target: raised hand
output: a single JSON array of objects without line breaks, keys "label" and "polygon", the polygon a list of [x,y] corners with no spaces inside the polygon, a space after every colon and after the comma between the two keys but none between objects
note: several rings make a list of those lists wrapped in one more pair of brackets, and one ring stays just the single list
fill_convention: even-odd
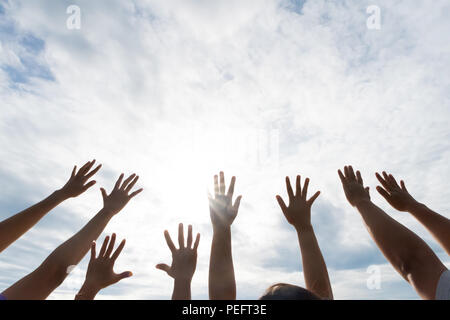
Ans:
[{"label": "raised hand", "polygon": [[84,165],[77,171],[77,166],[74,166],[72,173],[69,179],[65,185],[60,189],[60,193],[66,198],[71,198],[79,196],[91,187],[95,185],[96,181],[92,181],[88,182],[89,179],[99,171],[102,165],[101,164],[91,171],[90,171],[95,164],[96,160],[88,162]]},{"label": "raised hand", "polygon": [[101,167],[101,165],[97,166],[94,170],[90,171],[95,163],[95,160],[87,163],[77,172],[77,168],[75,165],[70,178],[66,184],[60,189],[55,191],[48,197],[36,204],[26,209],[3,221],[0,221],[0,252],[1,252],[18,239],[38,222],[44,216],[58,205],[70,198],[78,196],[94,185],[96,181],[88,181]]},{"label": "raised hand", "polygon": [[411,196],[407,189],[403,180],[401,180],[399,185],[393,175],[383,171],[383,177],[378,173],[375,174],[383,187],[377,185],[377,190],[387,201],[392,207],[400,211],[405,211],[411,213],[418,221],[422,223],[439,243],[446,251],[450,256],[450,239],[449,235],[450,225],[450,219],[435,212],[422,203],[418,202],[415,198]]},{"label": "raised hand", "polygon": [[300,175],[297,175],[296,182],[296,191],[295,196],[290,183],[289,177],[286,177],[286,183],[287,191],[289,199],[289,204],[287,207],[281,196],[277,195],[276,197],[284,215],[289,223],[295,227],[297,231],[311,227],[311,207],[314,202],[320,194],[320,191],[318,191],[309,199],[307,199],[307,195],[309,182],[309,178],[306,178],[303,188],[301,188],[301,179]]},{"label": "raised hand", "polygon": [[383,187],[377,186],[377,190],[387,201],[391,206],[400,211],[409,211],[419,204],[409,193],[407,189],[403,180],[400,181],[400,187],[395,178],[394,178],[392,174],[388,174],[383,171],[383,178],[379,173],[375,173],[378,180],[379,180]]},{"label": "raised hand", "polygon": [[129,177],[122,183],[123,177],[124,179],[124,174],[121,174],[115,185],[115,186],[110,195],[107,195],[106,191],[102,188],[100,189],[102,194],[104,205],[104,210],[113,214],[116,214],[121,211],[130,200],[138,194],[144,190],[142,188],[129,194],[140,177],[133,174]]},{"label": "raised hand", "polygon": [[183,224],[179,223],[178,237],[179,249],[176,248],[167,229],[164,234],[167,244],[172,253],[172,263],[171,267],[166,264],[158,264],[155,268],[165,271],[168,275],[176,280],[180,280],[191,281],[196,268],[197,258],[197,250],[200,239],[200,234],[197,234],[194,244],[192,245],[193,238],[192,233],[192,226],[188,225],[188,233],[186,247],[184,241],[184,233]]},{"label": "raised hand", "polygon": [[233,176],[231,180],[229,188],[227,193],[225,194],[226,187],[225,186],[225,182],[224,173],[220,171],[220,184],[219,182],[219,178],[216,174],[214,177],[214,198],[210,194],[209,197],[210,215],[213,227],[230,227],[237,215],[240,203],[242,196],[238,196],[233,205],[232,200],[236,178]]},{"label": "raised hand", "polygon": [[350,204],[355,207],[362,201],[366,200],[370,200],[369,187],[364,188],[363,180],[359,171],[356,171],[356,176],[352,167],[353,166],[344,166],[344,175],[341,170],[338,170],[338,173],[341,180],[346,197]]},{"label": "raised hand", "polygon": [[115,273],[113,269],[116,260],[125,246],[125,238],[118,246],[114,253],[112,253],[115,244],[116,234],[113,233],[110,241],[109,236],[106,237],[100,250],[98,257],[96,255],[96,245],[93,241],[91,248],[91,258],[88,267],[85,281],[76,298],[77,299],[93,299],[98,292],[103,289],[124,279],[132,276],[132,272],[128,271],[119,274]]}]

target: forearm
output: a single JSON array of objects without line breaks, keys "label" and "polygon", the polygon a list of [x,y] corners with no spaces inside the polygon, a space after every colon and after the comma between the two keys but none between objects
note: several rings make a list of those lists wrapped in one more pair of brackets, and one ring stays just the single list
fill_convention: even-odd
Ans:
[{"label": "forearm", "polygon": [[48,197],[40,202],[0,223],[0,252],[1,252],[18,239],[31,228],[44,216],[50,211],[68,198],[60,191],[56,191]]},{"label": "forearm", "polygon": [[233,263],[232,257],[231,234],[230,227],[221,229],[214,228],[210,260],[209,279],[209,295],[211,300],[236,300],[236,286]]},{"label": "forearm", "polygon": [[305,228],[297,229],[299,243],[300,245],[302,259],[304,278],[305,278],[306,288],[320,297],[328,299],[333,299],[332,291],[326,264],[323,257],[312,226],[309,226]]},{"label": "forearm", "polygon": [[420,203],[414,203],[408,211],[422,224],[426,227],[426,228],[440,244],[450,256],[450,220],[443,216],[435,212],[430,209],[425,205]]},{"label": "forearm", "polygon": [[432,257],[434,254],[424,241],[407,228],[390,217],[385,212],[370,201],[362,201],[356,206],[361,215],[366,225],[369,232],[381,251],[399,273],[409,282],[408,275],[411,271],[412,267],[417,262],[413,261],[421,254],[427,254]]},{"label": "forearm", "polygon": [[191,300],[191,280],[183,280],[175,279],[174,282],[174,288],[172,298],[172,300]]},{"label": "forearm", "polygon": [[112,217],[111,213],[101,210],[76,234],[53,251],[51,255],[47,258],[46,263],[55,265],[65,270],[72,265],[77,265],[89,250],[93,241],[98,238]]}]

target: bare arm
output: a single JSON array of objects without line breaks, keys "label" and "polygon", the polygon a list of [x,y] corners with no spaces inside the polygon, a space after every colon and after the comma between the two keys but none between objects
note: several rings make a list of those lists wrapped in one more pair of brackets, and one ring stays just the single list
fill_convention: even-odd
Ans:
[{"label": "bare arm", "polygon": [[351,205],[357,208],[361,215],[370,234],[379,248],[387,259],[402,277],[411,284],[420,296],[424,299],[434,299],[436,291],[437,284],[441,275],[446,269],[445,267],[425,242],[413,232],[387,215],[384,211],[371,202],[368,188],[364,188],[362,177],[359,171],[354,174],[353,167],[345,167],[345,175],[339,170],[339,175],[341,179],[346,196]]},{"label": "bare arm", "polygon": [[231,233],[231,225],[236,217],[238,212],[241,196],[238,196],[233,206],[232,200],[236,178],[232,177],[228,192],[229,193],[225,194],[225,188],[224,173],[220,171],[220,186],[217,174],[214,178],[214,197],[209,196],[210,210],[210,214],[213,227],[213,237],[211,251],[209,273],[209,296],[211,300],[236,300],[236,284],[232,256]]},{"label": "bare arm", "polygon": [[64,201],[70,198],[79,196],[96,183],[95,181],[87,182],[101,167],[100,165],[90,172],[89,172],[96,160],[93,161],[86,163],[77,173],[75,165],[69,180],[63,188],[54,192],[48,197],[40,202],[5,220],[0,223],[0,252],[1,252],[18,239],[36,224],[42,218],[49,212]]},{"label": "bare arm", "polygon": [[415,200],[408,191],[403,180],[400,181],[400,187],[395,178],[390,174],[383,172],[383,176],[377,173],[376,176],[382,185],[377,187],[378,192],[384,197],[391,206],[400,211],[405,211],[411,213],[420,223],[424,225],[433,236],[450,256],[450,219],[447,218],[433,211],[423,204]]},{"label": "bare arm", "polygon": [[176,248],[167,230],[164,233],[167,244],[172,253],[172,263],[171,267],[166,264],[158,264],[156,268],[166,272],[171,277],[174,279],[174,286],[172,300],[191,300],[191,282],[196,269],[197,257],[197,251],[200,239],[200,234],[197,234],[194,245],[192,246],[193,239],[192,234],[192,226],[188,225],[188,233],[186,247],[184,241],[184,235],[183,224],[179,224],[178,237],[179,249]]},{"label": "bare arm", "polygon": [[282,198],[278,195],[277,200],[288,222],[294,226],[297,232],[301,252],[304,276],[305,280],[306,288],[321,298],[333,299],[333,295],[326,264],[323,257],[311,223],[311,207],[317,197],[319,196],[320,192],[317,192],[307,201],[307,194],[309,182],[309,178],[306,179],[302,190],[300,182],[300,176],[297,176],[296,185],[296,194],[294,195],[288,176],[286,182],[289,201],[289,206],[286,205]]},{"label": "bare arm", "polygon": [[122,174],[116,184],[115,188],[108,197],[105,190],[101,189],[104,202],[104,208],[84,227],[76,234],[53,251],[45,261],[33,272],[17,282],[2,293],[10,300],[22,299],[31,300],[39,300],[44,299],[63,282],[67,275],[67,271],[69,266],[77,265],[87,252],[89,251],[92,241],[96,240],[113,216],[122,210],[129,200],[143,190],[141,189],[128,195],[138,178],[132,175],[122,184],[123,174]]},{"label": "bare arm", "polygon": [[115,252],[113,252],[116,236],[114,233],[111,237],[111,241],[109,243],[109,236],[106,237],[101,248],[98,257],[96,257],[96,244],[94,241],[91,246],[91,258],[88,267],[85,281],[75,298],[75,300],[93,300],[99,291],[107,287],[120,281],[121,280],[132,276],[132,272],[128,271],[118,274],[113,271],[115,262],[123,249],[125,245],[125,239],[121,242]]}]

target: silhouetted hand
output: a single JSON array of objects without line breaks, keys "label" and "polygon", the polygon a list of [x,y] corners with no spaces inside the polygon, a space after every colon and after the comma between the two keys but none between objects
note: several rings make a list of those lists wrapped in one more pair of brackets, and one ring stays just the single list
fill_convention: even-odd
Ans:
[{"label": "silhouetted hand", "polygon": [[301,177],[298,175],[296,179],[296,191],[295,196],[290,183],[289,177],[286,177],[286,183],[287,191],[289,199],[289,206],[287,206],[281,196],[277,194],[276,198],[288,222],[295,227],[297,231],[303,230],[311,227],[311,207],[314,202],[320,194],[320,191],[318,191],[307,201],[307,194],[309,182],[309,178],[306,179],[302,190],[301,185]]},{"label": "silhouetted hand", "polygon": [[95,160],[92,161],[88,162],[77,171],[77,166],[74,166],[72,173],[68,181],[60,190],[61,194],[66,198],[71,198],[79,196],[91,187],[97,182],[95,181],[86,182],[101,169],[101,165],[98,165],[94,170],[90,171],[94,164],[95,164]]},{"label": "silhouetted hand", "polygon": [[142,188],[130,194],[129,194],[136,183],[140,177],[134,174],[129,177],[122,183],[122,180],[125,174],[121,174],[119,178],[116,183],[114,188],[110,195],[107,195],[106,191],[102,188],[100,189],[102,194],[104,205],[104,210],[110,213],[115,214],[121,211],[130,200],[138,194],[144,190]]},{"label": "silhouetted hand", "polygon": [[96,245],[93,241],[91,248],[91,256],[87,271],[86,278],[81,290],[77,296],[77,299],[93,299],[98,292],[103,289],[124,279],[132,276],[132,272],[128,271],[118,274],[113,271],[115,262],[125,245],[125,238],[120,244],[114,253],[113,252],[116,236],[117,235],[113,234],[109,243],[109,236],[106,237],[100,250],[98,257],[96,257]]},{"label": "silhouetted hand", "polygon": [[197,234],[194,244],[192,248],[192,226],[188,225],[187,245],[184,244],[184,237],[183,224],[179,223],[178,235],[179,249],[176,248],[167,229],[164,234],[167,244],[172,253],[172,263],[171,267],[166,264],[158,264],[156,268],[164,271],[171,277],[177,280],[185,280],[190,282],[195,272],[197,260],[197,250],[200,239],[200,234]]},{"label": "silhouetted hand", "polygon": [[353,206],[357,206],[361,201],[368,200],[370,201],[369,187],[365,188],[363,184],[363,180],[359,171],[356,171],[356,176],[353,170],[352,166],[344,166],[344,174],[338,169],[338,173],[341,180],[346,197],[349,202]]},{"label": "silhouetted hand", "polygon": [[400,181],[401,186],[399,186],[396,180],[392,174],[388,174],[383,171],[383,178],[379,173],[375,173],[378,180],[379,180],[383,187],[377,185],[377,190],[388,202],[391,206],[400,211],[409,211],[419,203],[411,196],[406,188],[405,184],[403,180]]},{"label": "silhouetted hand", "polygon": [[233,175],[227,194],[225,194],[225,184],[224,173],[220,171],[220,185],[216,174],[214,177],[214,198],[209,193],[208,198],[209,196],[210,215],[213,227],[230,227],[237,215],[240,203],[242,196],[238,196],[235,201],[233,206],[232,199],[234,191],[234,187],[236,178]]}]

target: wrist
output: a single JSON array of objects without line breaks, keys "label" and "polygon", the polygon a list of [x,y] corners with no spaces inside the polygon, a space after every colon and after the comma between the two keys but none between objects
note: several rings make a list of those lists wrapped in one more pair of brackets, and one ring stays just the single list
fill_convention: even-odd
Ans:
[{"label": "wrist", "polygon": [[425,211],[425,210],[429,210],[427,206],[426,205],[416,201],[412,202],[407,206],[407,207],[406,211],[412,213],[412,214]]},{"label": "wrist", "polygon": [[372,201],[371,200],[367,198],[362,198],[364,199],[360,199],[354,202],[353,206],[357,208],[358,210],[361,207],[368,206],[366,205],[371,205],[372,203]]},{"label": "wrist", "polygon": [[179,285],[182,286],[190,286],[192,279],[192,277],[176,277],[175,279],[174,277],[174,282]]},{"label": "wrist", "polygon": [[310,224],[306,224],[302,225],[298,225],[294,226],[298,234],[299,233],[314,232],[313,226]]},{"label": "wrist", "polygon": [[95,297],[101,289],[99,287],[92,284],[90,284],[87,282],[86,281],[80,289],[76,297],[77,300],[94,300]]},{"label": "wrist", "polygon": [[99,214],[106,217],[111,218],[117,213],[112,210],[104,207],[99,211],[98,215]]},{"label": "wrist", "polygon": [[174,279],[174,289],[172,297],[173,300],[190,300],[191,298],[191,281],[187,279],[183,279],[178,278]]},{"label": "wrist", "polygon": [[221,225],[213,225],[213,234],[222,234],[231,232],[231,226]]},{"label": "wrist", "polygon": [[54,199],[56,201],[60,203],[70,198],[64,191],[63,189],[60,189],[53,192],[50,197]]}]

